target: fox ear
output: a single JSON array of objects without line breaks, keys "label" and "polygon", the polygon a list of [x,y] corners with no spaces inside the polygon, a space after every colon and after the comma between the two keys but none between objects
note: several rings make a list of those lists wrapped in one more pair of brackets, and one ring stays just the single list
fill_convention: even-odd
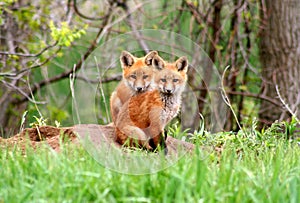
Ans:
[{"label": "fox ear", "polygon": [[122,51],[120,58],[120,63],[121,61],[122,68],[124,68],[132,66],[134,63],[134,59],[135,57],[128,52],[126,51]]},{"label": "fox ear", "polygon": [[160,57],[161,56],[155,55],[152,60],[152,66],[157,69],[160,70],[164,69],[165,65],[165,64],[164,60]]},{"label": "fox ear", "polygon": [[152,60],[155,55],[158,55],[158,52],[156,51],[152,51],[148,53],[145,57],[145,61],[146,65],[149,65],[147,66],[152,65]]},{"label": "fox ear", "polygon": [[187,72],[188,68],[188,61],[186,57],[184,56],[182,57],[180,57],[175,63],[178,71],[182,71]]}]

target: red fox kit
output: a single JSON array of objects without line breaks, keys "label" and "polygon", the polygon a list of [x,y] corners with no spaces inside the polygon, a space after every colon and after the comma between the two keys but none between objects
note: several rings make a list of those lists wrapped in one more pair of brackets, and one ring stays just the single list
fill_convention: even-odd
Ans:
[{"label": "red fox kit", "polygon": [[123,78],[115,90],[112,94],[110,100],[110,106],[112,119],[115,124],[120,109],[123,105],[131,96],[145,92],[149,90],[154,90],[153,83],[153,69],[151,65],[153,57],[158,54],[156,51],[149,52],[146,56],[141,58],[137,58],[132,55],[127,51],[123,51],[120,56],[120,60],[123,71]]},{"label": "red fox kit", "polygon": [[[166,63],[157,55],[153,57],[152,65],[159,70],[154,77],[156,88],[155,90],[136,95],[130,98],[123,106],[120,111],[116,124],[116,141],[123,145],[129,137],[129,145],[134,146],[137,144],[150,150],[155,149],[158,145],[164,141],[162,134],[166,125],[178,114],[181,104],[181,96],[187,80],[187,76],[188,62],[186,57],[181,57],[174,63]],[[135,140],[138,143],[134,143]]]}]

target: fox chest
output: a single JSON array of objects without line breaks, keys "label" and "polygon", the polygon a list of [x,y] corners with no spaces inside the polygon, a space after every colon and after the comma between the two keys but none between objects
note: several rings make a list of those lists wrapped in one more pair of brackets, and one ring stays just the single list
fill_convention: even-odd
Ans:
[{"label": "fox chest", "polygon": [[150,117],[150,112],[154,109],[158,108],[161,109],[163,105],[163,103],[160,98],[158,94],[153,93],[149,92],[150,93],[145,95],[148,97],[143,97],[143,95],[136,97],[131,98],[130,102],[129,103],[129,119],[132,121],[134,125],[140,128],[146,128],[150,126],[151,121],[149,115]]},{"label": "fox chest", "polygon": [[176,117],[179,111],[179,109],[180,105],[176,103],[172,103],[171,105],[165,105],[161,113],[161,119],[165,125],[171,121],[174,117]]}]

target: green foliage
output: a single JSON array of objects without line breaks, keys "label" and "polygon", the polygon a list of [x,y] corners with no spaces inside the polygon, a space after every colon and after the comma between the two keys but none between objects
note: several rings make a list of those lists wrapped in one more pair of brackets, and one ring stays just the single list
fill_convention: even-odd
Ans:
[{"label": "green foliage", "polygon": [[283,122],[284,127],[285,131],[286,138],[288,139],[293,135],[296,130],[299,130],[298,124],[299,126],[300,124],[297,118],[293,116],[290,122],[286,121]]},{"label": "green foliage", "polygon": [[[85,30],[83,29],[79,29],[79,30],[76,28],[71,29],[67,22],[61,22],[60,28],[56,27],[55,26],[53,21],[50,21],[49,27],[50,27],[51,32],[51,36],[53,39],[53,40],[58,42],[58,45],[63,46],[67,46],[68,48],[75,39],[79,39],[82,35],[86,34]],[[86,26],[85,29],[87,28]]]},{"label": "green foliage", "polygon": [[47,124],[47,120],[49,120],[42,117],[39,118],[35,116],[33,116],[35,120],[35,122],[31,123],[30,124],[31,127],[35,127],[46,126]]},{"label": "green foliage", "polygon": [[266,129],[263,129],[260,131],[257,130],[257,121],[258,120],[254,119],[249,127],[238,131],[239,132],[221,132],[214,134],[208,132],[203,130],[203,127],[201,131],[196,131],[189,137],[192,141],[201,145],[213,146],[218,147],[224,147],[228,146],[235,147],[242,147],[251,148],[255,150],[266,147],[276,147],[275,143],[281,140],[284,142],[295,142],[299,139],[297,133],[296,133],[299,128],[297,128],[297,123],[294,119],[290,122],[276,122],[272,124],[272,126]]},{"label": "green foliage", "polygon": [[69,113],[65,110],[57,107],[56,106],[52,106],[48,105],[47,108],[50,115],[49,120],[52,121],[56,121],[61,122],[65,120],[69,117]]},{"label": "green foliage", "polygon": [[167,135],[170,136],[177,138],[181,138],[186,136],[188,129],[184,129],[186,130],[182,131],[181,127],[178,122],[178,121],[175,122],[168,125],[170,126],[165,128],[169,130],[167,130]]},{"label": "green foliage", "polygon": [[15,0],[2,0],[2,2],[0,2],[0,26],[2,26],[3,25],[5,20],[3,16],[2,16],[4,12],[11,12],[11,10],[7,8],[10,6],[15,2],[17,1]]},{"label": "green foliage", "polygon": [[6,5],[4,4],[9,5],[10,5],[18,0],[2,0],[2,4]]},{"label": "green foliage", "polygon": [[[56,107],[48,105],[47,107],[48,111],[46,113],[45,111],[39,112],[40,111],[36,108],[37,107],[33,105],[28,108],[29,110],[24,113],[22,117],[21,127],[24,128],[25,118],[29,124],[30,125],[26,127],[36,127],[48,125],[55,125],[56,127],[60,127],[62,122],[63,122],[70,117],[69,116],[68,112],[62,109],[60,109]],[[48,117],[46,116],[51,115]],[[40,116],[35,116],[38,115]],[[28,112],[28,116],[27,114]]]}]

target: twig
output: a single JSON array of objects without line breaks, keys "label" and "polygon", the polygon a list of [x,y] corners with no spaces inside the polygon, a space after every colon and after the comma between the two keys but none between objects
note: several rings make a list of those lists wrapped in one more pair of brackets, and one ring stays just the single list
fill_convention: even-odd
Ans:
[{"label": "twig", "polygon": [[135,37],[138,41],[142,49],[143,49],[145,53],[149,52],[149,48],[147,44],[142,38],[141,34],[137,29],[135,22],[134,23],[134,18],[132,18],[132,16],[128,7],[126,3],[126,1],[122,7],[125,11],[127,15],[128,22],[132,30],[134,35],[135,35]]},{"label": "twig", "polygon": [[[110,77],[101,79],[102,83],[107,83],[115,81],[120,81],[122,78],[122,74],[118,74],[114,75]],[[79,76],[77,74],[76,79],[80,80],[93,84],[97,84],[99,83],[99,79],[91,80],[93,79],[88,79],[87,77]]]},{"label": "twig", "polygon": [[80,12],[77,6],[77,1],[75,0],[73,0],[73,7],[76,14],[81,17],[85,19],[91,20],[93,21],[97,21],[105,19],[107,16],[108,15],[106,15],[99,17],[90,17],[85,15]]},{"label": "twig", "polygon": [[20,88],[14,85],[9,83],[4,80],[0,80],[6,87],[11,88],[12,88],[17,91],[22,95],[29,101],[35,104],[46,104],[46,102],[41,101],[37,101],[33,100]]},{"label": "twig", "polygon": [[0,55],[12,55],[26,57],[37,57],[41,55],[46,51],[51,48],[57,45],[58,41],[57,41],[53,44],[48,46],[43,49],[38,53],[34,54],[30,54],[18,53],[8,52],[4,52],[0,51]]},{"label": "twig", "polygon": [[[194,17],[196,20],[198,24],[202,24],[202,22],[206,22],[206,19],[204,19],[205,17],[202,13],[201,14],[195,6],[193,2],[186,1],[183,3],[185,3],[190,11],[190,12]],[[210,12],[210,9],[209,10]]]},{"label": "twig", "polygon": [[[180,8],[178,8],[178,14],[173,18],[175,19],[171,21],[169,27],[170,25],[170,30],[174,30],[174,27],[179,24],[179,21],[182,16],[184,9],[184,3],[187,1],[183,0],[181,2]],[[163,21],[160,21],[161,24]]]},{"label": "twig", "polygon": [[[274,105],[279,106],[277,107],[282,107],[282,104],[278,102],[274,99],[270,97],[264,95],[252,93],[250,92],[243,92],[228,90],[226,90],[226,94],[237,95],[249,97],[255,98],[267,101]],[[210,92],[214,91],[214,92],[218,90],[216,89],[210,89],[203,87],[199,87],[201,88],[193,88],[193,91],[201,91],[205,89],[209,91]]]},{"label": "twig", "polygon": [[38,68],[46,64],[50,61],[55,57],[57,56],[57,54],[61,49],[60,45],[58,49],[58,50],[55,51],[55,53],[51,55],[51,56],[41,63],[36,65],[34,65],[30,67],[19,70],[21,71],[12,72],[0,73],[0,76],[8,77],[12,78],[17,76],[23,73],[31,70],[34,69]]},{"label": "twig", "polygon": [[249,97],[251,97],[259,99],[265,100],[279,107],[282,105],[275,100],[269,97],[263,95],[257,94],[246,92],[229,91],[226,91],[227,94],[238,95]]},{"label": "twig", "polygon": [[[183,53],[188,55],[192,55],[194,53],[193,50],[187,49],[180,44],[181,43],[177,44],[175,43],[171,44],[167,42],[169,41],[166,41],[159,39],[151,37],[145,36],[141,36],[141,38],[146,40],[150,42],[159,43],[157,44],[163,45],[167,47],[169,47],[173,49],[177,49],[181,51]],[[167,30],[166,32],[168,32]]]},{"label": "twig", "polygon": [[230,109],[232,113],[233,114],[237,124],[240,130],[242,130],[242,128],[240,124],[234,111],[230,101],[226,93],[225,86],[224,88],[225,75],[226,71],[231,67],[229,66],[227,66],[224,71],[222,75],[221,89],[222,97],[226,105],[229,106]]},{"label": "twig", "polygon": [[[106,116],[109,124],[111,122],[110,119],[108,107],[104,93],[103,88],[101,77],[100,77],[99,82],[100,88],[100,92],[102,96],[103,99],[106,112]],[[99,73],[99,76],[101,73],[100,68],[96,57],[94,57],[96,64],[97,69]]]},{"label": "twig", "polygon": [[74,63],[74,66],[72,70],[74,71],[69,75],[70,87],[72,99],[75,106],[76,107],[72,109],[75,109],[77,120],[78,124],[80,124],[80,118],[78,110],[78,105],[75,97],[74,84],[76,72],[75,71],[76,66]]},{"label": "twig", "polygon": [[295,119],[297,122],[298,123],[300,124],[300,121],[297,117],[296,112],[294,112],[290,109],[289,105],[285,102],[281,95],[277,84],[275,86],[276,92],[281,102],[288,111]]},{"label": "twig", "polygon": [[[133,13],[137,10],[141,8],[145,4],[149,2],[152,2],[150,1],[144,1],[144,2],[137,5],[128,13],[122,16],[121,17],[110,24],[108,24],[105,26],[100,26],[103,27],[103,31],[101,36],[98,38],[97,43],[99,43],[99,42],[102,37],[103,33],[105,33],[115,25],[123,21],[127,18],[127,16],[132,14]],[[120,6],[124,5],[122,4],[118,2],[119,6]],[[109,15],[112,16],[112,15],[113,14]]]},{"label": "twig", "polygon": [[55,52],[55,53],[51,55],[51,56],[41,63],[30,67],[25,69],[23,69],[16,73],[16,75],[18,75],[24,72],[26,72],[30,70],[32,70],[36,68],[38,68],[46,64],[58,55],[56,54],[61,50],[61,46],[59,46],[59,47]]}]

